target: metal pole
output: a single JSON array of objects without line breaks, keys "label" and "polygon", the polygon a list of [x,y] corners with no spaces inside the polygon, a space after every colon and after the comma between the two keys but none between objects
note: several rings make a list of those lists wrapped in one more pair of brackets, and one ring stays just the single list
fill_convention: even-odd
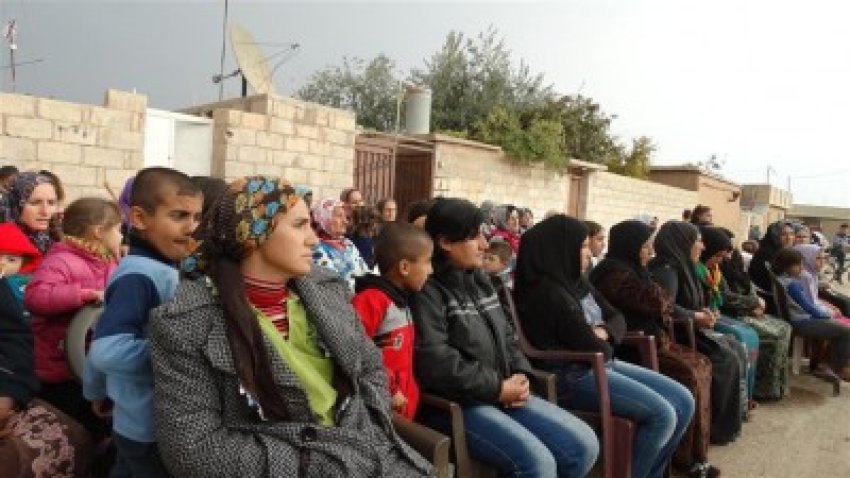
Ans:
[{"label": "metal pole", "polygon": [[[222,31],[222,43],[220,59],[220,78],[223,78],[225,60],[226,52],[226,33],[228,17],[228,6],[229,0],[224,0],[224,11]],[[222,101],[223,95],[224,84],[223,79],[219,83],[219,101]]]}]

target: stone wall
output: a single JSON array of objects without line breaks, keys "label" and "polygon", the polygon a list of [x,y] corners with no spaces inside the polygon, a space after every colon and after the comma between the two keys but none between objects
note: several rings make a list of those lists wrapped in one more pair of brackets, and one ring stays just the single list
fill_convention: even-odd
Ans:
[{"label": "stone wall", "polygon": [[335,196],[343,189],[353,184],[355,123],[355,113],[279,96],[257,95],[185,109],[184,113],[211,117],[214,121],[212,175],[230,180],[244,175],[265,174],[280,176],[295,184],[309,185],[314,190],[314,197]]},{"label": "stone wall", "polygon": [[629,219],[634,219],[636,215],[645,212],[658,217],[661,223],[670,220],[680,220],[683,209],[692,207],[697,201],[697,192],[620,175],[604,171],[592,171],[585,174],[584,195],[581,199],[581,217],[600,223],[607,229],[619,222]]},{"label": "stone wall", "polygon": [[541,165],[522,165],[506,157],[501,148],[477,142],[464,140],[442,135],[432,135],[435,145],[434,196],[461,197],[478,204],[485,200],[531,208],[538,221],[549,210],[565,211],[568,188],[567,176],[546,168]]},{"label": "stone wall", "polygon": [[106,181],[119,192],[125,180],[143,165],[144,130],[147,96],[116,90],[107,90],[103,106],[79,104],[23,95],[0,93],[0,165],[12,164],[23,170],[51,170],[62,179],[67,195],[67,202],[83,195],[106,196],[106,191],[103,186]]}]

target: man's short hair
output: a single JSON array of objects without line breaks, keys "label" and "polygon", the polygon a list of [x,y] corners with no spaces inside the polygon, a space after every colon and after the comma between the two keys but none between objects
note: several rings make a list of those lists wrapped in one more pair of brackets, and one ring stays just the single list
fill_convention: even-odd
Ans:
[{"label": "man's short hair", "polygon": [[503,264],[510,265],[513,258],[513,251],[508,243],[503,240],[491,240],[487,249],[487,253],[497,256],[501,260]]},{"label": "man's short hair", "polygon": [[8,165],[0,167],[0,180],[4,180],[19,173],[19,171],[17,167],[11,165]]},{"label": "man's short hair", "polygon": [[203,193],[189,176],[177,170],[161,167],[150,167],[139,171],[134,180],[130,200],[130,205],[140,207],[148,213],[153,214],[162,201],[162,189],[168,185],[175,187],[179,196],[197,196]]},{"label": "man's short hair", "polygon": [[413,261],[424,253],[432,242],[427,232],[409,223],[401,222],[394,222],[385,225],[376,238],[374,246],[375,259],[381,274],[386,274],[402,260]]}]

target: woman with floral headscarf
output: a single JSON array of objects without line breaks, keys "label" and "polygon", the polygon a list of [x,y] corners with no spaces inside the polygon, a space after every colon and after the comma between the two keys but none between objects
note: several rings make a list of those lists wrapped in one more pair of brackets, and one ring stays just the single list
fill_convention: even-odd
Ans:
[{"label": "woman with floral headscarf", "polygon": [[394,430],[384,368],[374,345],[364,337],[360,323],[350,303],[351,292],[338,275],[312,265],[312,251],[317,242],[305,204],[288,183],[272,177],[249,177],[235,181],[214,208],[208,223],[209,235],[202,247],[206,276],[182,282],[171,302],[153,312],[149,331],[156,388],[155,403],[157,430],[164,462],[174,476],[199,477],[225,476],[390,477],[426,476],[431,470],[426,461],[405,445]]},{"label": "woman with floral headscarf", "polygon": [[315,265],[328,268],[337,272],[349,285],[353,291],[354,285],[354,278],[367,273],[369,269],[356,247],[345,235],[348,229],[348,220],[344,203],[333,198],[327,198],[318,202],[313,209],[313,218],[317,226],[317,232],[320,240],[314,249],[313,260]]},{"label": "woman with floral headscarf", "polygon": [[64,197],[64,192],[59,178],[47,171],[25,172],[18,174],[10,188],[9,197],[9,209],[10,219],[15,222],[41,254],[45,254],[52,244],[61,238],[60,222],[56,217]]},{"label": "woman with floral headscarf", "polygon": [[520,241],[520,232],[518,211],[513,205],[502,205],[494,208],[493,214],[495,227],[491,235],[490,239],[499,238],[510,245],[515,255],[518,253]]}]

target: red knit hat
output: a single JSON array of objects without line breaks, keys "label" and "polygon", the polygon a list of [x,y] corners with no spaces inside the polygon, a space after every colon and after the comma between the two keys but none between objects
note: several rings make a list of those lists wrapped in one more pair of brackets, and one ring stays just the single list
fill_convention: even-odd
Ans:
[{"label": "red knit hat", "polygon": [[26,274],[33,272],[41,260],[41,254],[19,228],[16,224],[8,222],[6,223],[0,223],[0,254],[20,256],[24,257],[24,263],[20,272]]}]

